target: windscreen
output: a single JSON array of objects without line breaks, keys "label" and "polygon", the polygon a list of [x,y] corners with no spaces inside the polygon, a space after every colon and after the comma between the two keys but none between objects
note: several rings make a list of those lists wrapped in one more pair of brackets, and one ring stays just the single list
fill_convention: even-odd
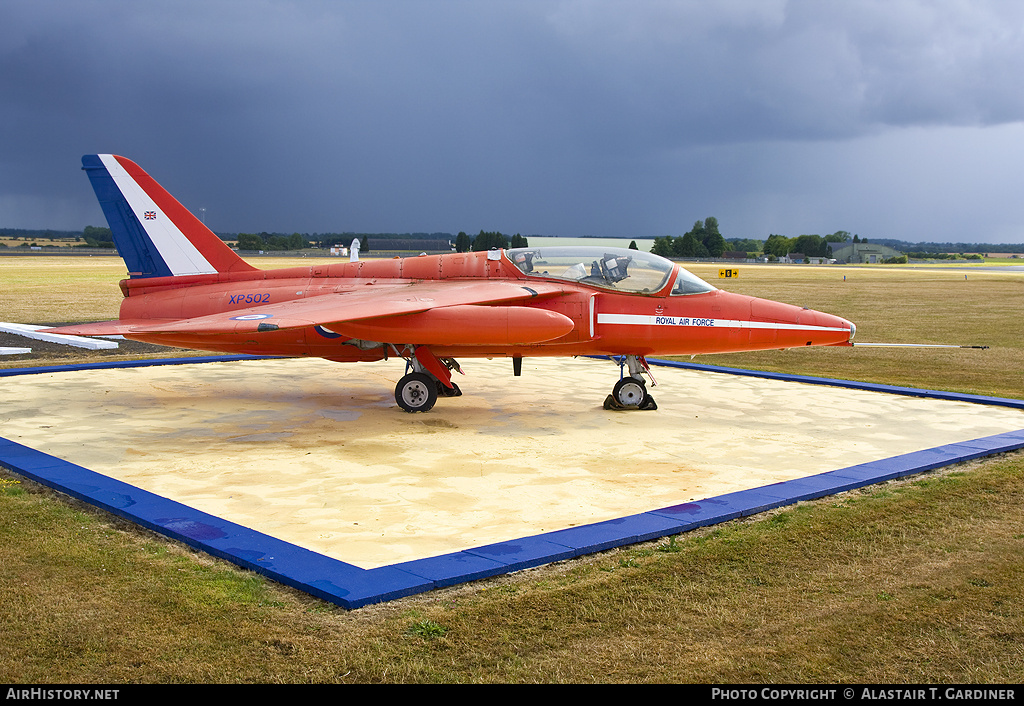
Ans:
[{"label": "windscreen", "polygon": [[673,263],[650,253],[626,249],[564,246],[563,247],[521,248],[508,250],[508,256],[519,269],[529,276],[562,279],[620,291],[640,293],[656,292],[664,287],[673,269]]}]

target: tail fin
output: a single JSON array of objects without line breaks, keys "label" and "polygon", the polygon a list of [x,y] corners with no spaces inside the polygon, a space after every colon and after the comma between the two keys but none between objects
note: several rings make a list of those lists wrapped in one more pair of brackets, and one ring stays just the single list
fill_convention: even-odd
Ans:
[{"label": "tail fin", "polygon": [[83,156],[82,161],[112,232],[113,239],[128,268],[131,279],[257,270],[243,260],[134,162],[123,157],[104,154]]}]

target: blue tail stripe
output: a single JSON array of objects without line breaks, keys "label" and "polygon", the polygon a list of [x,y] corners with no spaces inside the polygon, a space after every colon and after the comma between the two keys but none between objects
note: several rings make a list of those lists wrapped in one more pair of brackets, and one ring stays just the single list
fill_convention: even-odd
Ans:
[{"label": "blue tail stripe", "polygon": [[98,155],[87,155],[82,158],[83,170],[86,171],[108,223],[119,255],[124,259],[130,274],[134,277],[151,277],[172,276],[172,272],[153,243]]}]

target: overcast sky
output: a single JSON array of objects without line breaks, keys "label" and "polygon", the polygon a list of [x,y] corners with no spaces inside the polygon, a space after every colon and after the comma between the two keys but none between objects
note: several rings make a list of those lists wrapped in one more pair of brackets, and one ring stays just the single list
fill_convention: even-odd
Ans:
[{"label": "overcast sky", "polygon": [[678,0],[560,0],[175,1],[3,0],[0,4],[0,227],[72,229],[106,224],[79,161],[83,154],[112,152],[133,159],[217,232],[388,232],[500,230],[505,233],[647,237],[683,234],[696,220],[715,215],[726,238],[850,231],[863,237],[946,242],[1024,242],[1024,3],[1017,0]]}]

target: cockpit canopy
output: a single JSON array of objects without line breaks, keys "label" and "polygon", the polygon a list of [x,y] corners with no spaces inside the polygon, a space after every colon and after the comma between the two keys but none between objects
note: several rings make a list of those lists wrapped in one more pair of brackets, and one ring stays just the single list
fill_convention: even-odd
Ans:
[{"label": "cockpit canopy", "polygon": [[[507,251],[508,257],[521,271],[530,276],[568,280],[597,287],[632,293],[654,293],[663,289],[674,268],[674,263],[653,253],[627,249],[580,246],[517,248]],[[678,276],[672,290],[673,295],[713,291],[713,287],[680,267]]]}]

